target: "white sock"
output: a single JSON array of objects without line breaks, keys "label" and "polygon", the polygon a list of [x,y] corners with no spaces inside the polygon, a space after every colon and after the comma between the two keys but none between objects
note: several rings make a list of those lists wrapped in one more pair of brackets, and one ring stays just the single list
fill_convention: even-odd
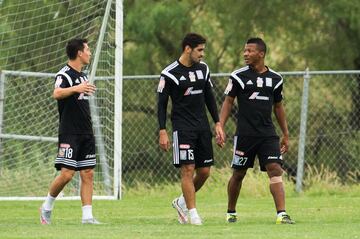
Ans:
[{"label": "white sock", "polygon": [[198,213],[196,209],[197,208],[193,208],[189,210],[189,214],[191,218],[194,218],[199,217]]},{"label": "white sock", "polygon": [[82,208],[82,219],[91,219],[93,218],[92,211],[92,205],[84,205]]},{"label": "white sock", "polygon": [[53,209],[54,205],[54,204],[56,197],[52,197],[48,192],[48,194],[43,204],[43,208],[48,211],[51,211]]},{"label": "white sock", "polygon": [[187,208],[184,196],[182,195],[181,195],[178,200],[178,202],[180,206],[181,207],[185,209],[187,209]]},{"label": "white sock", "polygon": [[278,217],[288,214],[285,212],[281,212],[277,214]]}]

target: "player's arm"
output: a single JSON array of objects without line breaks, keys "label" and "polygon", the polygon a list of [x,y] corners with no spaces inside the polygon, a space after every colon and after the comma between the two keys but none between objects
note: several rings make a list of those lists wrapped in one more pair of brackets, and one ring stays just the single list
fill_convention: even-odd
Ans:
[{"label": "player's arm", "polygon": [[70,86],[67,80],[62,78],[62,76],[58,76],[56,80],[54,92],[53,90],[53,98],[57,100],[63,99],[68,97],[74,94],[79,93],[79,94],[84,93],[91,95],[95,92],[96,88],[95,85],[91,84],[87,82],[82,82],[81,84],[74,86]]},{"label": "player's arm", "polygon": [[[224,129],[226,123],[231,112],[232,106],[233,108],[234,100],[235,98],[231,96],[226,96],[222,105],[220,113],[220,126]],[[226,138],[224,132],[224,135],[221,141],[218,142],[219,146],[223,147],[223,146],[225,143]]]},{"label": "player's arm", "polygon": [[158,101],[157,106],[158,110],[157,112],[159,127],[159,145],[162,150],[167,151],[170,149],[170,143],[166,129],[166,121],[167,107],[169,96],[170,87],[169,82],[166,82],[165,78],[161,75],[157,91],[158,95]]},{"label": "player's arm", "polygon": [[280,144],[281,148],[281,153],[285,153],[288,151],[289,145],[289,132],[288,130],[286,116],[284,107],[282,103],[282,98],[283,100],[282,93],[282,83],[274,92],[274,105],[273,110],[278,123],[282,132],[282,136]]},{"label": "player's arm", "polygon": [[[212,84],[210,78],[209,78],[206,83],[204,96],[205,98],[205,103],[210,113],[215,124],[215,131],[216,141],[219,142],[223,142],[224,135],[223,130],[220,124],[218,111],[214,94],[213,95]],[[216,143],[221,147],[224,145],[221,143]]]}]

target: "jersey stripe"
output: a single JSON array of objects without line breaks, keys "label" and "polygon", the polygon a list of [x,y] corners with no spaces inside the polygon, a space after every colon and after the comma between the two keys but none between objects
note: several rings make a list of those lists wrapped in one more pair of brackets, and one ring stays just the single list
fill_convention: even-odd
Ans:
[{"label": "jersey stripe", "polygon": [[174,81],[178,86],[179,84],[179,82],[176,77],[169,72],[171,70],[177,66],[179,65],[177,64],[179,63],[175,62],[171,64],[162,71],[161,74],[162,74],[168,77]]},{"label": "jersey stripe", "polygon": [[249,69],[249,66],[244,66],[246,67],[243,67],[239,69],[232,72],[231,75],[241,86],[244,90],[245,87],[245,85],[242,81],[236,74],[240,73],[241,72],[245,71]]},{"label": "jersey stripe", "polygon": [[175,164],[179,164],[179,150],[178,146],[179,148],[178,139],[178,133],[179,132],[175,131],[173,133],[173,143],[174,141],[173,150],[173,163]]},{"label": "jersey stripe", "polygon": [[201,61],[200,63],[205,65],[206,67],[206,71],[205,80],[207,80],[210,73],[210,71],[208,65],[204,62]]}]

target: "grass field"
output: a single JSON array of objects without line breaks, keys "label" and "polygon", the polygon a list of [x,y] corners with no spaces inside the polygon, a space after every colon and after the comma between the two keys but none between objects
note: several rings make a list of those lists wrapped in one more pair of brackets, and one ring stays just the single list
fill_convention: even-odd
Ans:
[{"label": "grass field", "polygon": [[204,221],[204,226],[181,225],[177,223],[175,210],[171,206],[171,200],[178,195],[178,185],[159,186],[154,188],[148,187],[140,187],[136,189],[127,190],[122,201],[94,201],[94,214],[97,219],[107,224],[99,225],[81,225],[81,210],[79,201],[57,201],[53,214],[53,224],[48,226],[39,225],[38,210],[41,201],[0,201],[0,238],[100,238],[104,239],[111,238],[264,238],[268,239],[275,238],[360,238],[360,193],[359,184],[350,188],[330,189],[323,190],[324,187],[320,185],[318,189],[314,187],[303,195],[298,195],[293,192],[293,186],[287,181],[287,210],[292,218],[296,220],[297,225],[275,225],[275,215],[273,202],[266,186],[255,190],[251,182],[255,179],[260,182],[266,179],[253,177],[251,173],[238,202],[239,222],[230,225],[225,222],[226,199],[225,182],[210,179],[205,188],[197,194],[198,198],[197,208]]}]

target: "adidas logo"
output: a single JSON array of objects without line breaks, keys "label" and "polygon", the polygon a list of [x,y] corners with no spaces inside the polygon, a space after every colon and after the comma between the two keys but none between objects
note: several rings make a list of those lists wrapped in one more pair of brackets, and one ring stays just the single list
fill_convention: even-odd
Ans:
[{"label": "adidas logo", "polygon": [[79,79],[77,79],[76,78],[75,83],[80,83]]},{"label": "adidas logo", "polygon": [[187,79],[183,76],[181,76],[179,80],[182,81],[186,80]]},{"label": "adidas logo", "polygon": [[253,85],[252,81],[250,80],[249,79],[246,83],[246,85]]}]

